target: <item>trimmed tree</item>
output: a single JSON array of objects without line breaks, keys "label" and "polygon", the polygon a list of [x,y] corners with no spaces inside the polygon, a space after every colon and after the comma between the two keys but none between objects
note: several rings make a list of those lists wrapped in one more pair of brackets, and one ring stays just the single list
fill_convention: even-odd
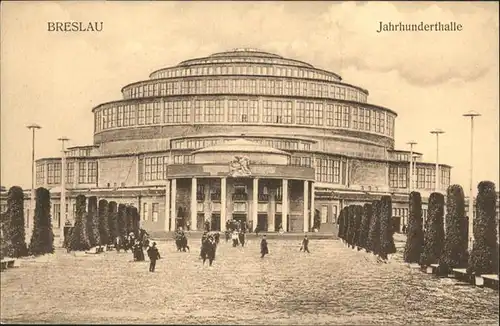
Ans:
[{"label": "trimmed tree", "polygon": [[347,208],[347,216],[349,216],[349,219],[347,231],[347,244],[349,244],[353,249],[354,247],[354,236],[356,232],[356,217],[355,212],[354,205],[349,205]]},{"label": "trimmed tree", "polygon": [[345,208],[344,206],[344,220],[343,231],[343,235],[345,243],[348,243],[348,234],[349,224],[349,220],[348,207],[350,206],[346,206]]},{"label": "trimmed tree", "polygon": [[444,247],[439,260],[440,269],[442,272],[447,274],[452,268],[462,268],[467,267],[468,259],[468,219],[465,215],[465,202],[463,188],[459,185],[452,185],[447,188],[446,205],[446,227]]},{"label": "trimmed tree", "polygon": [[28,251],[25,238],[24,202],[24,194],[22,188],[14,186],[9,189],[7,201],[7,211],[6,222],[5,235],[7,246],[7,256],[12,257],[23,257],[28,255]]},{"label": "trimmed tree", "polygon": [[344,241],[344,226],[345,222],[344,213],[344,209],[343,207],[340,211],[338,219],[338,237]]},{"label": "trimmed tree", "polygon": [[50,211],[51,205],[49,191],[45,188],[41,187],[36,190],[36,201],[34,221],[34,226],[29,247],[29,252],[33,255],[41,255],[54,252],[54,244],[53,246],[54,235],[52,229],[52,224]]},{"label": "trimmed tree", "polygon": [[127,205],[126,206],[126,231],[127,235],[134,231],[134,221],[133,206]]},{"label": "trimmed tree", "polygon": [[357,246],[357,249],[360,250],[361,248],[360,243],[361,229],[361,225],[363,213],[363,207],[360,205],[354,205],[354,229],[353,246]]},{"label": "trimmed tree", "polygon": [[369,251],[376,255],[380,254],[380,209],[381,203],[378,199],[372,202],[373,213],[370,221],[370,225],[368,237],[368,243]]},{"label": "trimmed tree", "polygon": [[139,237],[140,225],[140,215],[137,207],[132,206],[133,227],[133,231],[137,238]]},{"label": "trimmed tree", "polygon": [[394,254],[396,251],[396,249],[393,237],[394,232],[394,228],[392,216],[392,200],[390,196],[382,196],[380,203],[380,257],[383,259],[387,259],[389,254]]},{"label": "trimmed tree", "polygon": [[86,204],[86,197],[83,195],[78,195],[76,198],[76,203],[75,222],[74,227],[71,233],[68,244],[70,250],[75,251],[82,251],[90,249],[90,243],[88,239],[87,232],[87,227],[86,210],[85,212]]},{"label": "trimmed tree", "polygon": [[409,217],[408,224],[407,239],[404,252],[404,262],[409,263],[419,263],[421,254],[423,250],[424,240],[424,235],[422,227],[422,203],[421,196],[419,192],[411,192],[409,198]]},{"label": "trimmed tree", "polygon": [[498,274],[498,256],[497,233],[496,210],[496,200],[495,183],[488,181],[481,181],[478,186],[478,193],[476,201],[476,217],[474,220],[474,226],[473,231],[474,237],[473,248],[470,254],[467,272],[477,275],[488,274]]},{"label": "trimmed tree", "polygon": [[92,247],[96,246],[97,242],[96,241],[94,229],[95,217],[97,214],[97,197],[93,196],[89,197],[88,198],[87,203],[86,224],[86,230],[88,239],[91,247]]},{"label": "trimmed tree", "polygon": [[424,236],[424,247],[420,259],[420,266],[429,266],[432,264],[436,264],[439,262],[440,256],[443,250],[444,242],[444,196],[439,193],[432,193],[429,198],[427,218],[425,224],[426,224]]},{"label": "trimmed tree", "polygon": [[109,235],[108,214],[108,204],[107,200],[103,199],[101,199],[98,204],[99,229],[100,243],[100,245],[105,245],[109,244],[109,240],[110,236]]},{"label": "trimmed tree", "polygon": [[369,230],[370,228],[370,221],[372,217],[373,212],[372,211],[372,204],[367,203],[363,205],[362,219],[360,229],[360,235],[358,243],[359,243],[358,246],[365,249],[368,253],[370,251],[369,250],[367,246]]},{"label": "trimmed tree", "polygon": [[126,206],[123,204],[119,204],[118,207],[117,226],[118,235],[122,237],[126,237],[127,233],[126,214]]},{"label": "trimmed tree", "polygon": [[97,197],[95,196],[90,196],[88,202],[89,208],[89,212],[92,212],[92,236],[91,236],[94,243],[91,243],[92,246],[98,246],[101,244],[100,235],[99,224],[100,224],[99,220],[100,220],[98,213],[98,204]]},{"label": "trimmed tree", "polygon": [[110,237],[109,240],[109,244],[112,244],[119,235],[118,224],[118,206],[116,202],[115,201],[111,201],[108,205],[108,219],[109,233]]}]

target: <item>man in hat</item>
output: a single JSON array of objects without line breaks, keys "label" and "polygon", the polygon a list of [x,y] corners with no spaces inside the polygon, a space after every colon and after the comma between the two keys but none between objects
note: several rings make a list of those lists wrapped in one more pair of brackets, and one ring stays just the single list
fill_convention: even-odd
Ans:
[{"label": "man in hat", "polygon": [[264,234],[262,239],[261,242],[261,258],[262,258],[267,254],[269,253],[267,242],[266,235]]},{"label": "man in hat", "polygon": [[300,250],[301,251],[303,250],[305,252],[310,253],[308,247],[309,240],[307,236],[308,235],[305,235],[301,245]]},{"label": "man in hat", "polygon": [[149,269],[150,272],[155,272],[156,260],[161,258],[158,250],[156,246],[156,242],[153,242],[152,245],[147,251],[148,256],[150,260],[150,264]]}]

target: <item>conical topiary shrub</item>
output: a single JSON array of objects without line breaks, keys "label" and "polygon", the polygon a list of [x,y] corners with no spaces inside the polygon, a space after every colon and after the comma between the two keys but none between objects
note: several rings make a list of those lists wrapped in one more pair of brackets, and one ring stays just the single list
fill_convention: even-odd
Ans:
[{"label": "conical topiary shrub", "polygon": [[110,201],[108,205],[108,222],[110,239],[109,240],[109,244],[113,244],[114,243],[116,238],[120,235],[118,228],[118,206],[116,202],[114,201]]},{"label": "conical topiary shrub", "polygon": [[370,223],[372,216],[372,204],[366,203],[363,207],[363,214],[361,224],[361,229],[360,233],[359,246],[369,252],[369,250],[367,246],[369,230],[370,228]]},{"label": "conical topiary shrub", "polygon": [[344,219],[343,232],[344,240],[345,244],[348,244],[348,237],[349,221],[348,206],[347,206],[343,208],[344,212]]},{"label": "conical topiary shrub", "polygon": [[439,260],[440,273],[447,274],[454,268],[463,268],[467,267],[468,259],[468,219],[465,215],[465,202],[463,188],[459,185],[452,185],[447,188],[446,205],[446,225],[445,240],[442,253]]},{"label": "conical topiary shrub", "polygon": [[101,199],[98,204],[99,229],[100,243],[100,245],[105,245],[109,244],[109,239],[110,239],[109,235],[108,216],[108,204],[107,200],[103,199]]},{"label": "conical topiary shrub", "polygon": [[389,254],[394,254],[396,251],[393,235],[394,235],[394,228],[392,216],[392,200],[390,196],[382,196],[380,203],[380,257],[383,259],[387,259]]},{"label": "conical topiary shrub", "polygon": [[91,247],[93,247],[97,244],[95,236],[95,218],[97,214],[97,197],[93,196],[89,196],[87,201],[86,224],[86,230],[89,243]]},{"label": "conical topiary shrub", "polygon": [[353,245],[357,247],[359,251],[361,248],[360,243],[361,229],[361,225],[363,213],[363,207],[360,205],[354,205],[354,221],[355,219],[354,226],[354,232]]},{"label": "conical topiary shrub", "polygon": [[347,240],[349,247],[350,245],[353,249],[355,247],[354,243],[355,231],[356,231],[355,226],[356,221],[355,220],[355,206],[353,205],[349,205],[347,209],[348,219],[348,240]]},{"label": "conical topiary shrub", "polygon": [[429,198],[428,209],[424,238],[424,247],[420,259],[420,265],[425,267],[438,263],[444,246],[444,196],[439,193],[432,193]]},{"label": "conical topiary shrub", "polygon": [[342,241],[343,242],[345,241],[344,230],[345,219],[344,214],[344,208],[342,208],[339,214],[338,221],[338,236]]},{"label": "conical topiary shrub", "polygon": [[135,208],[127,204],[126,209],[126,233],[129,234],[134,232],[134,217],[133,208]]},{"label": "conical topiary shrub", "polygon": [[98,201],[96,196],[92,196],[88,198],[88,211],[90,216],[91,214],[92,222],[92,236],[89,236],[89,240],[91,240],[91,244],[94,248],[94,246],[99,246],[101,242],[100,239],[99,221],[98,208]]},{"label": "conical topiary shrub", "polygon": [[403,258],[405,263],[419,263],[421,254],[423,250],[424,240],[424,235],[422,227],[423,220],[422,219],[422,203],[421,196],[419,192],[411,192],[409,198],[409,215],[407,237]]},{"label": "conical topiary shrub", "polygon": [[137,239],[138,237],[139,239],[140,221],[140,215],[137,208],[136,207],[132,207],[133,226],[133,231]]},{"label": "conical topiary shrub", "polygon": [[24,194],[22,188],[14,186],[9,189],[7,201],[6,224],[5,233],[4,237],[6,238],[6,254],[10,257],[23,257],[28,255],[28,251],[25,238],[24,202]]},{"label": "conical topiary shrub", "polygon": [[78,195],[76,198],[76,203],[75,222],[74,227],[69,239],[68,246],[71,251],[84,251],[90,249],[90,244],[88,238],[87,231],[86,206],[86,197],[83,195]]},{"label": "conical topiary shrub", "polygon": [[118,235],[124,238],[127,236],[127,226],[126,205],[122,204],[119,204],[118,207],[117,225]]},{"label": "conical topiary shrub", "polygon": [[380,214],[381,204],[379,200],[372,201],[372,217],[370,220],[370,226],[368,236],[368,245],[369,251],[375,255],[379,255],[380,251]]},{"label": "conical topiary shrub", "polygon": [[477,275],[490,274],[498,274],[498,255],[497,232],[496,209],[496,202],[497,198],[495,190],[495,183],[488,181],[481,181],[478,186],[478,193],[476,201],[476,218],[474,221],[474,239],[473,248],[470,254],[467,272]]},{"label": "conical topiary shrub", "polygon": [[54,235],[52,229],[52,224],[50,210],[51,209],[50,194],[48,190],[42,187],[36,189],[36,203],[34,221],[34,226],[29,247],[29,252],[33,255],[41,255],[54,252],[54,244],[53,246]]}]

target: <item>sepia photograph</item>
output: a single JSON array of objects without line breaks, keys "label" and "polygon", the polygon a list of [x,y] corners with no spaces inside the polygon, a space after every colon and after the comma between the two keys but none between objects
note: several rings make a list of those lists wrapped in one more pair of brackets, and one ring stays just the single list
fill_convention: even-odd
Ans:
[{"label": "sepia photograph", "polygon": [[499,325],[499,215],[500,188],[499,95],[499,2],[473,1],[3,1],[0,5],[0,324],[328,325]]}]

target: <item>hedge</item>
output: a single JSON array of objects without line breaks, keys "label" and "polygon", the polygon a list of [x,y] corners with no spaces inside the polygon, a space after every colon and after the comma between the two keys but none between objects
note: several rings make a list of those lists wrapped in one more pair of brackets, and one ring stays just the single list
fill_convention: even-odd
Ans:
[{"label": "hedge", "polygon": [[29,247],[29,252],[33,255],[41,255],[54,252],[54,244],[53,246],[54,235],[52,229],[51,215],[50,212],[51,208],[50,193],[46,188],[41,187],[36,190],[36,201],[34,221],[34,226]]},{"label": "hedge", "polygon": [[476,201],[476,217],[474,220],[474,239],[473,248],[470,254],[467,272],[477,275],[488,274],[498,274],[498,260],[497,233],[496,210],[496,202],[497,198],[495,190],[495,183],[488,181],[481,181],[478,186],[478,193]]},{"label": "hedge", "polygon": [[428,209],[428,213],[426,221],[426,225],[424,235],[424,244],[423,251],[420,257],[420,266],[428,266],[438,263],[444,246],[444,196],[439,193],[432,193],[429,198]]},{"label": "hedge", "polygon": [[392,215],[392,200],[390,196],[382,196],[380,203],[380,255],[382,259],[387,259],[387,254],[394,254],[396,251],[395,243],[393,238],[394,230]]},{"label": "hedge", "polygon": [[353,248],[355,247],[354,240],[356,230],[355,219],[355,206],[350,204],[347,208],[348,220],[348,237],[347,241],[349,245]]},{"label": "hedge", "polygon": [[403,256],[404,262],[409,263],[419,263],[421,254],[423,250],[424,240],[424,236],[422,228],[422,203],[421,196],[419,192],[411,192],[409,196],[409,216],[407,234],[407,239]]},{"label": "hedge", "polygon": [[4,236],[6,241],[6,252],[7,256],[16,258],[23,257],[28,255],[28,249],[26,243],[25,236],[24,203],[24,194],[22,188],[14,186],[9,189],[7,197],[7,210],[6,223],[4,231],[5,232]]},{"label": "hedge", "polygon": [[90,243],[87,234],[87,221],[85,208],[86,206],[86,197],[83,195],[78,195],[76,198],[76,203],[75,222],[73,230],[71,233],[68,246],[70,250],[75,251],[82,251],[90,249]]},{"label": "hedge", "polygon": [[468,261],[468,219],[465,215],[465,202],[463,188],[459,185],[452,185],[447,188],[446,205],[446,225],[445,240],[442,253],[439,260],[440,269],[443,273],[447,273],[454,268],[463,268],[467,267]]}]

